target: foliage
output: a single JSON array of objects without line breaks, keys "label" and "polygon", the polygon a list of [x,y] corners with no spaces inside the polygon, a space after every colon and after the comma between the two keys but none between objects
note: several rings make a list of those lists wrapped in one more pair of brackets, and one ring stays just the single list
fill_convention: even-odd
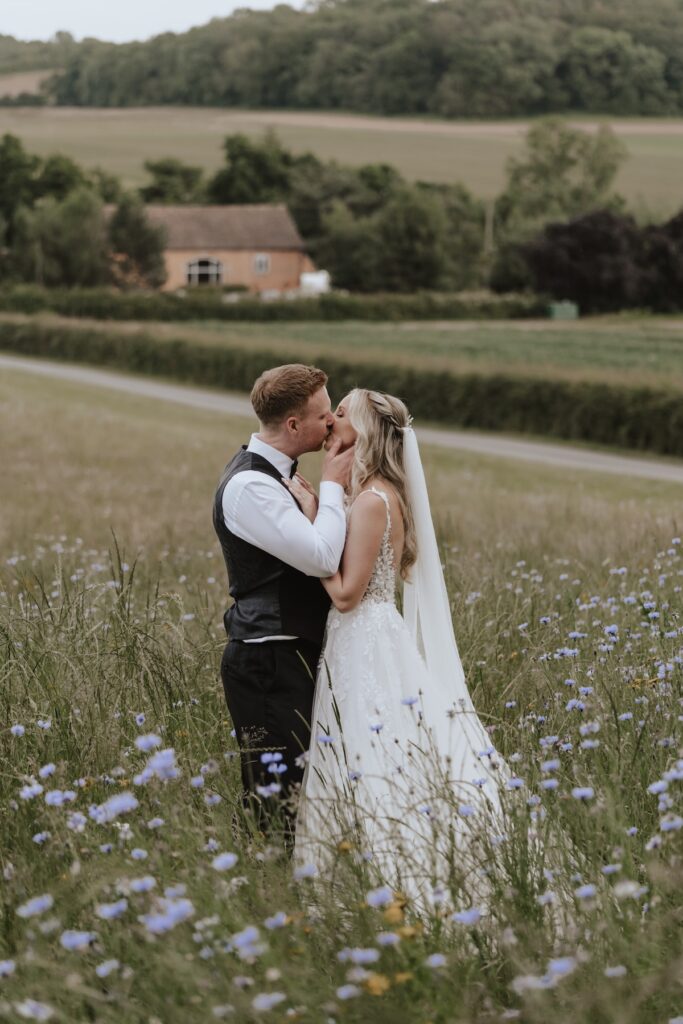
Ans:
[{"label": "foliage", "polygon": [[[347,361],[322,350],[312,361],[322,362],[341,395],[362,381],[375,388],[403,396],[416,418],[472,428],[534,434],[683,456],[683,422],[680,392],[633,386],[524,376],[507,373],[448,373],[396,364]],[[0,348],[20,353],[113,367],[248,392],[256,376],[269,366],[297,360],[297,355],[258,349],[234,348],[187,341],[180,337],[159,339],[151,335],[60,324],[0,321]]]},{"label": "foliage", "polygon": [[104,283],[109,277],[106,233],[101,203],[91,190],[81,187],[71,192],[62,200],[49,196],[31,208],[20,208],[15,218],[15,233],[13,250],[15,270],[23,279],[47,286],[91,286]]},{"label": "foliage", "polygon": [[110,218],[108,225],[109,242],[114,258],[115,280],[119,285],[139,287],[159,287],[166,279],[164,255],[165,245],[165,232],[163,228],[149,224],[143,204],[137,196],[129,193],[124,195]]},{"label": "foliage", "polygon": [[535,240],[521,247],[519,251],[529,270],[534,286],[553,296],[575,301],[584,312],[602,312],[636,307],[666,312],[681,309],[683,304],[683,214],[662,225],[639,227],[632,217],[607,210],[602,210],[562,223],[549,224]]},{"label": "foliage", "polygon": [[362,321],[441,320],[501,320],[539,316],[545,312],[544,302],[532,295],[498,295],[486,292],[466,293],[455,295],[425,292],[408,295],[352,295],[329,293],[316,298],[264,301],[250,297],[225,301],[222,292],[205,289],[179,294],[166,293],[124,294],[102,289],[46,289],[22,286],[0,289],[0,309],[25,313],[51,311],[72,317],[87,317],[101,320],[194,321],[198,320],[276,322],[357,320]]},{"label": "foliage", "polygon": [[506,187],[495,203],[495,221],[496,250],[491,273],[491,286],[500,291],[519,290],[533,286],[533,278],[522,252],[522,244],[533,239],[549,221],[577,217],[600,207],[623,208],[623,201],[611,192],[616,175],[627,154],[624,145],[608,126],[601,126],[595,134],[575,128],[558,118],[546,118],[532,125],[527,134],[524,155],[508,160]]},{"label": "foliage", "polygon": [[202,181],[203,173],[202,168],[185,164],[175,158],[165,158],[155,161],[145,161],[145,168],[152,178],[152,183],[139,189],[141,198],[147,203],[172,204],[186,204],[203,202],[205,193]]},{"label": "foliage", "polygon": [[237,134],[227,136],[224,142],[225,164],[208,183],[207,192],[210,203],[266,203],[278,201],[288,194],[290,186],[289,170],[292,163],[292,157],[282,146],[274,132],[266,132],[261,141],[252,141],[247,135]]},{"label": "foliage", "polygon": [[19,138],[6,133],[0,140],[0,213],[6,225],[8,240],[11,244],[14,218],[18,209],[23,206],[31,206],[37,194],[36,178],[40,164],[39,158],[26,152]]},{"label": "foliage", "polygon": [[588,0],[578,6],[559,0],[528,0],[512,14],[504,0],[473,4],[467,0],[368,0],[327,0],[297,11],[281,3],[272,12],[242,10],[180,35],[166,34],[144,43],[113,45],[89,39],[55,53],[53,66],[62,68],[49,86],[50,97],[59,104],[102,106],[148,105],[163,103],[221,106],[351,110],[384,114],[433,114],[448,117],[505,117],[576,110],[595,113],[674,114],[683,110],[683,27],[678,0],[651,0],[646,16],[638,0],[629,0],[616,6]]}]

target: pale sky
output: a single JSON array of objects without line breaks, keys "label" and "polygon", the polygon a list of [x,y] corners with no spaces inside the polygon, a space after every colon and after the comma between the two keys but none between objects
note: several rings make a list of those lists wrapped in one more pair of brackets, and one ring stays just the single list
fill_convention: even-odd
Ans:
[{"label": "pale sky", "polygon": [[[207,22],[213,17],[225,17],[238,8],[272,9],[278,0],[114,0],[0,0],[0,34],[11,35],[21,39],[48,39],[58,30],[68,31],[77,39],[89,36],[118,42],[145,39],[165,31],[181,32]],[[304,5],[302,0],[286,0],[289,6],[300,8]]]}]

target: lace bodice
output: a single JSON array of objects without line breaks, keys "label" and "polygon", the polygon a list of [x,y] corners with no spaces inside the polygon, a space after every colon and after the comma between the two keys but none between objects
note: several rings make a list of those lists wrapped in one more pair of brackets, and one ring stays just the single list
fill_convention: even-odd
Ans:
[{"label": "lace bodice", "polygon": [[380,549],[369,584],[361,602],[395,602],[396,576],[393,549],[391,542],[391,518],[389,500],[386,492],[373,486],[368,489],[382,498],[386,508],[386,524]]}]

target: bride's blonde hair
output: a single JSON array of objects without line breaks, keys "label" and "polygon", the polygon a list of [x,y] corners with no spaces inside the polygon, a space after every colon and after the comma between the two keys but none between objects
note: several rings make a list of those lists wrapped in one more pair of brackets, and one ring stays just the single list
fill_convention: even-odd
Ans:
[{"label": "bride's blonde hair", "polygon": [[417,550],[414,521],[407,497],[407,489],[403,455],[404,449],[404,428],[409,426],[411,421],[406,405],[398,398],[378,391],[356,388],[348,396],[347,416],[357,435],[355,453],[350,482],[350,500],[354,500],[368,481],[377,475],[385,479],[395,488],[404,525],[404,545],[399,569],[401,577],[406,580],[410,567],[416,562]]}]

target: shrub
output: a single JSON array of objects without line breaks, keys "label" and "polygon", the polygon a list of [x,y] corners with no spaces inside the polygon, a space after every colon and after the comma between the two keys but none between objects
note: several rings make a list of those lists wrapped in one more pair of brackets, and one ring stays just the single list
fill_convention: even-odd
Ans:
[{"label": "shrub", "polygon": [[350,295],[332,292],[316,298],[284,300],[266,302],[256,298],[246,298],[236,302],[224,300],[220,290],[191,291],[184,295],[154,292],[122,293],[105,289],[44,289],[32,286],[16,286],[0,290],[0,310],[27,313],[50,311],[66,316],[113,320],[182,321],[197,320],[256,321],[290,321],[384,320],[499,319],[526,318],[544,315],[545,303],[536,296],[521,294],[496,295],[486,292],[446,294],[423,292],[410,295]]},{"label": "shrub", "polygon": [[[465,427],[535,434],[683,456],[683,402],[679,393],[609,384],[519,377],[508,374],[470,374],[456,375],[387,364],[356,364],[322,352],[311,359],[323,365],[340,393],[359,385],[387,391],[405,399],[416,418]],[[248,392],[255,378],[268,366],[298,359],[295,354],[204,345],[179,338],[161,341],[143,333],[134,334],[69,325],[0,321],[0,348],[24,354],[100,365]]]}]

